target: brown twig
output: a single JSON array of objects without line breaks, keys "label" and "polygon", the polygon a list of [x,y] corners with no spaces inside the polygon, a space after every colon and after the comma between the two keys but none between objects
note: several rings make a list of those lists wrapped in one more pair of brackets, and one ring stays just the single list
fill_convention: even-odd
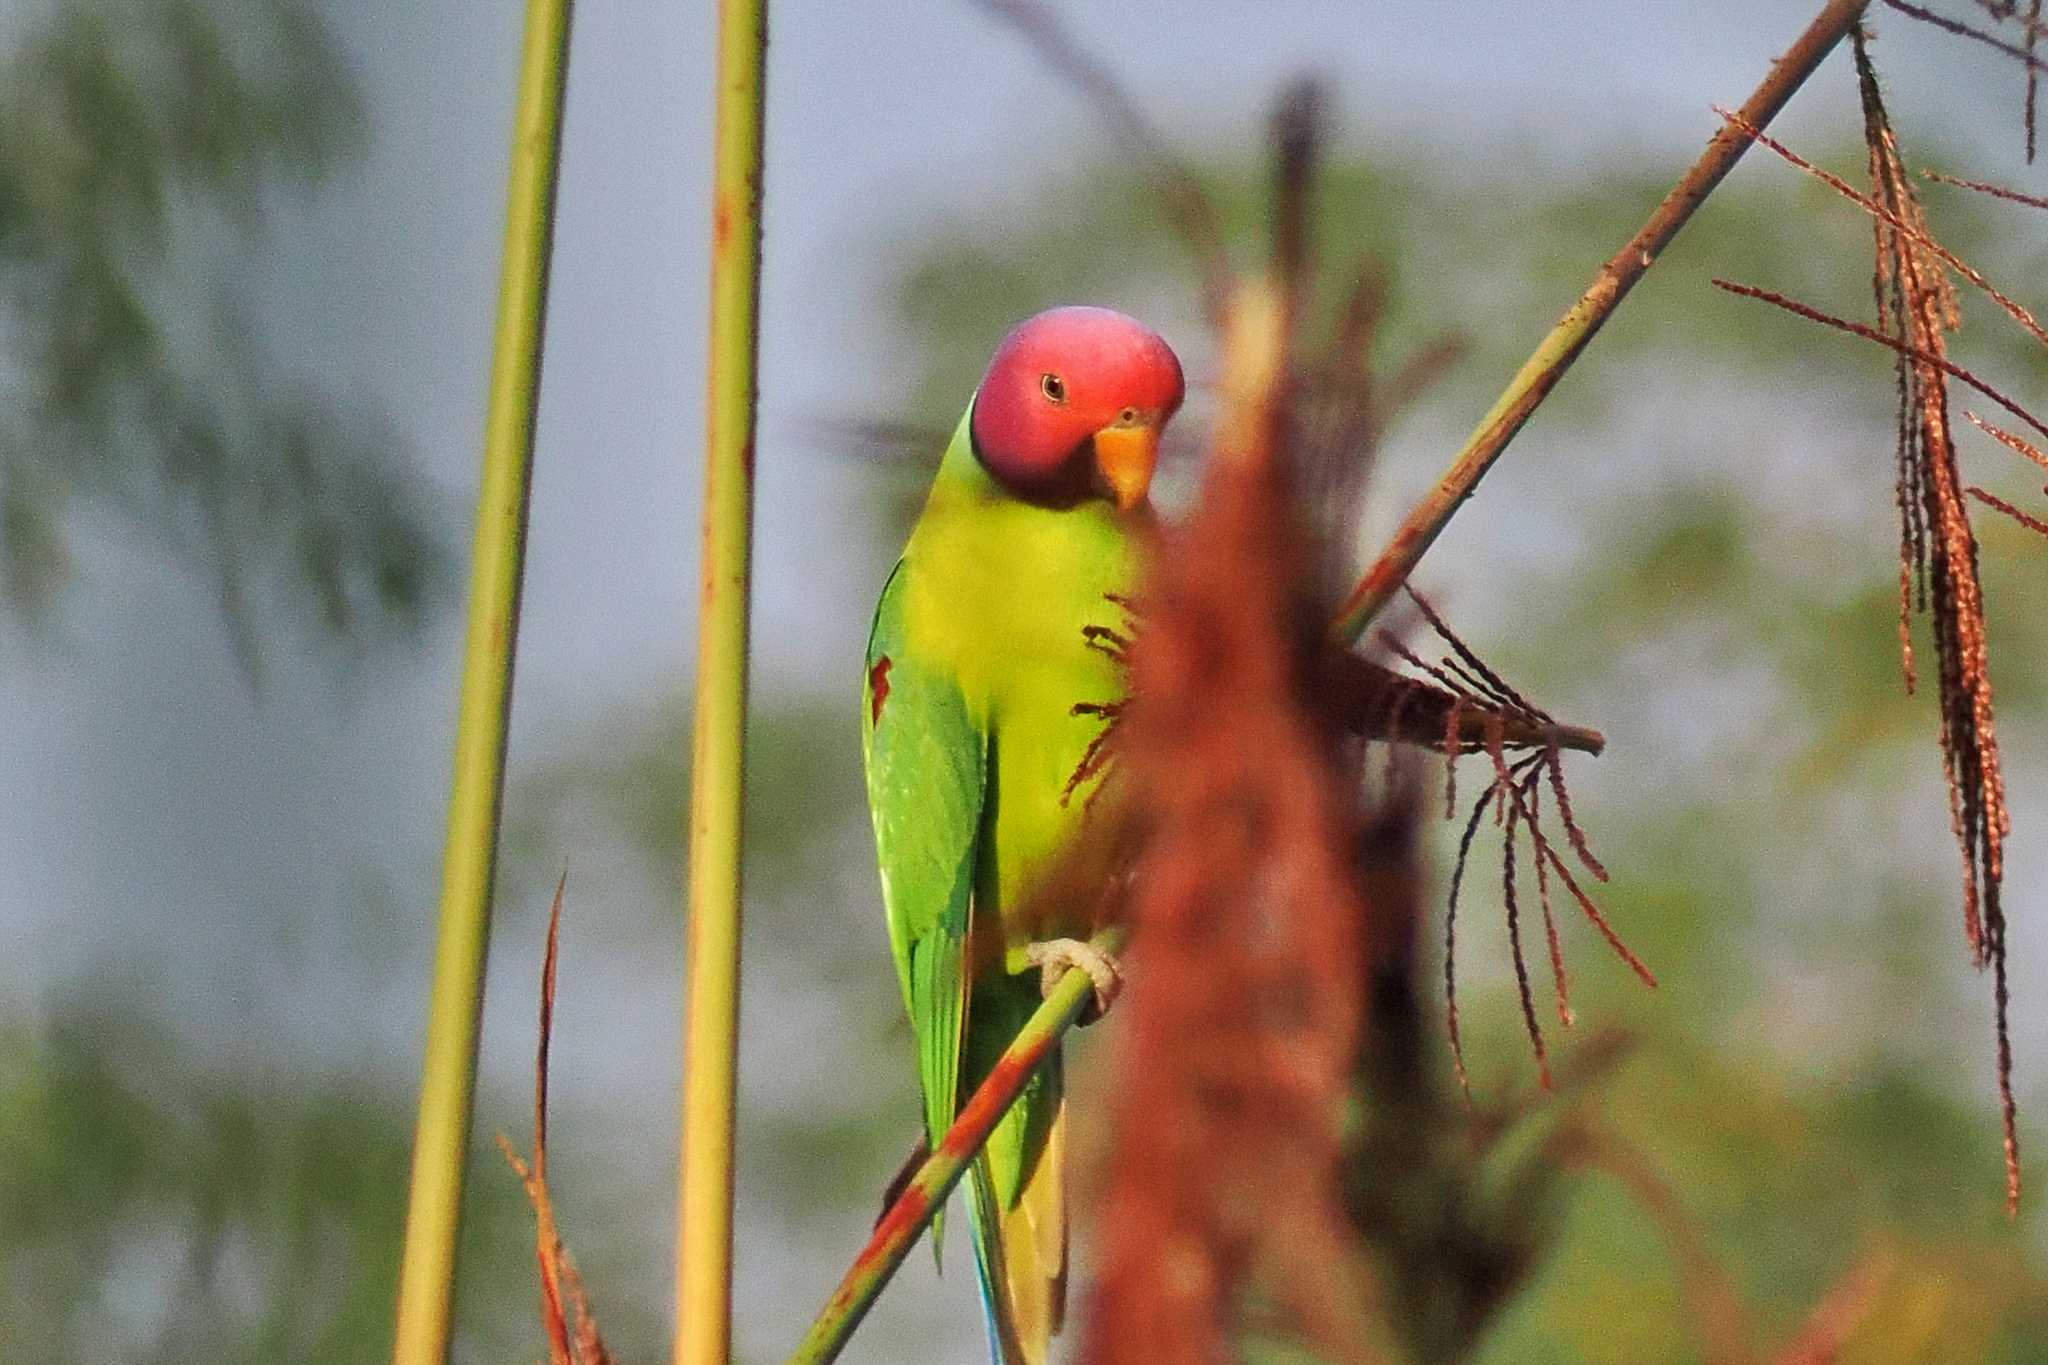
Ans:
[{"label": "brown twig", "polygon": [[1934,182],[1967,189],[2034,208],[2048,209],[2048,198],[2031,195],[1993,184],[1951,176],[1924,168],[1921,173],[1924,178]]},{"label": "brown twig", "polygon": [[1709,282],[1726,292],[1768,303],[1811,321],[1872,341],[1914,361],[1931,366],[1981,393],[2048,437],[2048,427],[2016,402],[1968,370],[1931,352],[1862,324],[1821,311],[1776,292],[1715,277]]},{"label": "brown twig", "polygon": [[[2025,160],[2031,165],[2036,158],[2038,123],[2038,98],[2041,70],[2030,61],[2027,72],[2027,83],[2023,109],[2023,121],[2025,132]],[[2042,32],[2043,0],[2030,0],[2024,45],[2030,59]]]},{"label": "brown twig", "polygon": [[[1337,613],[1336,629],[1343,638],[1356,640],[1389,601],[1488,470],[1622,300],[1746,151],[1750,139],[1724,126],[1639,232],[1601,268],[1593,283],[1540,344],[1427,495],[1410,512]],[[1866,11],[1869,0],[1830,0],[1742,106],[1742,118],[1763,129]]]},{"label": "brown twig", "polygon": [[[1550,889],[1546,861],[1540,855],[1533,860],[1548,955],[1552,972],[1555,1000],[1560,1024],[1568,1030],[1576,1023],[1569,999],[1568,975]],[[1540,815],[1538,793],[1531,791],[1531,812]]]},{"label": "brown twig", "polygon": [[[1489,725],[1498,727],[1505,745],[1514,750],[1553,747],[1599,756],[1607,742],[1600,730],[1486,704],[1459,691],[1405,675],[1378,661],[1355,654],[1344,654],[1330,665],[1328,703],[1345,730],[1366,739],[1400,742],[1419,747],[1472,753],[1483,746]],[[1431,673],[1430,667],[1402,646],[1392,651],[1415,668]]]},{"label": "brown twig", "polygon": [[2023,63],[2029,71],[2048,70],[2048,65],[2026,48],[2009,43],[1997,37],[1950,18],[1902,0],[1883,0],[1888,7],[1911,18],[1927,23],[1955,36],[1967,38],[1990,47]]},{"label": "brown twig", "polygon": [[2027,309],[1996,288],[1985,276],[1935,239],[1920,226],[1891,211],[1871,197],[1859,191],[1838,176],[1814,164],[1728,110],[1715,105],[1715,112],[1791,165],[1823,183],[1912,241],[1958,272],[1990,298],[2038,342],[2048,347],[2048,333]]},{"label": "brown twig", "polygon": [[1972,497],[2011,518],[2031,531],[2048,537],[2048,522],[2033,517],[1980,487],[1972,486],[1965,491]]},{"label": "brown twig", "polygon": [[2048,470],[2048,453],[2007,431],[1989,424],[1976,414],[1965,410],[1965,418],[2019,455]]},{"label": "brown twig", "polygon": [[1446,1004],[1446,1025],[1455,1074],[1461,1089],[1470,1098],[1471,1088],[1463,1053],[1456,993],[1456,915],[1459,896],[1474,836],[1492,794],[1490,790],[1475,802],[1460,837],[1449,885],[1445,923],[1444,981]]}]

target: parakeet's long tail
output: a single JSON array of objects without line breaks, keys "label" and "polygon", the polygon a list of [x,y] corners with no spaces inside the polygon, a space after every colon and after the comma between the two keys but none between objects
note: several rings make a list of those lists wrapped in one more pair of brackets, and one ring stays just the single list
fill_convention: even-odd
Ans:
[{"label": "parakeet's long tail", "polygon": [[1065,1105],[1060,1099],[1039,1155],[1019,1187],[1016,1199],[1005,1208],[997,1194],[998,1184],[986,1156],[975,1163],[968,1190],[977,1273],[994,1365],[1042,1365],[1064,1318],[1068,1243],[1064,1183]]}]

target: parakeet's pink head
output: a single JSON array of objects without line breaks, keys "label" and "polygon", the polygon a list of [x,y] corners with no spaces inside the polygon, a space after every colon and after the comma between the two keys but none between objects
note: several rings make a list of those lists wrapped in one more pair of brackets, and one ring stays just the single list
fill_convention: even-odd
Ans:
[{"label": "parakeet's pink head", "polygon": [[1176,355],[1158,334],[1127,316],[1104,308],[1073,306],[1044,311],[1015,327],[998,349],[975,396],[970,430],[975,454],[991,475],[1009,491],[1028,501],[1064,507],[1093,496],[1107,497],[1126,510],[1145,501],[1156,464],[1160,432],[1184,399],[1184,380]]}]

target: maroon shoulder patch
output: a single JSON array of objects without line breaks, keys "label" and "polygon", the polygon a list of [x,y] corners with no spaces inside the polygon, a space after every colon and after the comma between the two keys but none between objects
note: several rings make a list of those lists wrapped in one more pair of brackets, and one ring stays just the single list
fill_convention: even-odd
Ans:
[{"label": "maroon shoulder patch", "polygon": [[892,664],[890,658],[885,655],[877,658],[870,668],[868,681],[870,694],[871,728],[878,725],[889,690],[888,674]]}]

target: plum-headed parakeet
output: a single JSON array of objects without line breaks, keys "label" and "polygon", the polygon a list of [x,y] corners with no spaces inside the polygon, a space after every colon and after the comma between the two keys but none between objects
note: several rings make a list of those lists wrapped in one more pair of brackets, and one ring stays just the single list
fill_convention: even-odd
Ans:
[{"label": "plum-headed parakeet", "polygon": [[[1002,342],[944,454],[927,502],[878,603],[868,649],[862,716],[865,765],[893,957],[915,1038],[927,1138],[933,1146],[1038,1002],[1043,965],[1066,962],[1089,970],[1102,997],[1114,988],[1114,969],[1078,942],[1094,929],[1083,906],[1070,922],[1023,923],[1024,893],[1085,816],[1086,803],[1069,788],[1101,721],[1073,708],[1122,697],[1118,664],[1084,637],[1084,628],[1115,617],[1113,599],[1133,593],[1153,515],[1148,498],[1162,428],[1183,401],[1183,375],[1174,353],[1155,332],[1109,309],[1066,306],[1027,319]],[[1056,1055],[998,1127],[967,1182],[977,1272],[998,1362],[1041,1362],[1063,1315],[1067,1246],[1062,1166],[1064,1120],[1061,1065]]]}]

